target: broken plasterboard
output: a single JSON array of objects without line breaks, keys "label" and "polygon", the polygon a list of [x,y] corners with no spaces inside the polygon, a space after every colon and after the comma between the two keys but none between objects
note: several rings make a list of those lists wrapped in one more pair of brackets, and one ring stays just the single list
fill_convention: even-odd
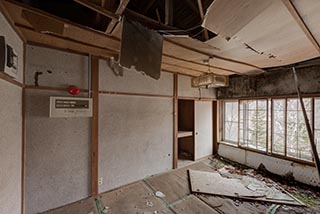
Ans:
[{"label": "broken plasterboard", "polygon": [[163,39],[161,35],[154,31],[150,30],[135,22],[131,22],[125,18],[123,19],[122,28],[121,48],[120,53],[120,65],[124,67],[129,69],[134,68],[138,71],[143,73],[155,79],[160,79],[162,53]]},{"label": "broken plasterboard", "polygon": [[191,191],[194,193],[201,193],[213,195],[230,197],[235,198],[240,198],[250,200],[271,202],[273,203],[295,205],[303,205],[288,194],[282,192],[274,187],[268,187],[256,179],[244,175],[241,179],[233,178],[228,178],[222,177],[219,173],[211,172],[206,172],[193,170],[189,170],[189,176],[191,187]]}]

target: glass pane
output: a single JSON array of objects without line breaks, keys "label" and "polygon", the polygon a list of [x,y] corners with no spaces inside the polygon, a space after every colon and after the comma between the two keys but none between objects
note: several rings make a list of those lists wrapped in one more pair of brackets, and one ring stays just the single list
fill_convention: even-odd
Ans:
[{"label": "glass pane", "polygon": [[223,140],[234,143],[237,143],[238,139],[238,102],[236,101],[227,101],[229,102],[224,102],[224,125],[223,134],[224,138]]}]

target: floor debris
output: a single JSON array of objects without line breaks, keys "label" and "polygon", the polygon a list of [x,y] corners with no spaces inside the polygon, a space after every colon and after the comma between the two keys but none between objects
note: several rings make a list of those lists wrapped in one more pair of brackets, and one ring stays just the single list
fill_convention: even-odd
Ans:
[{"label": "floor debris", "polygon": [[155,194],[157,197],[162,198],[166,197],[166,195],[159,191],[156,191]]}]

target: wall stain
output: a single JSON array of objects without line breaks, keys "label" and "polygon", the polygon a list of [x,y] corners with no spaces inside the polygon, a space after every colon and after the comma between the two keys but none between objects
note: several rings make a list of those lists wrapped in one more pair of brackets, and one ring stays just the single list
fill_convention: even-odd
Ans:
[{"label": "wall stain", "polygon": [[37,70],[34,74],[34,84],[35,86],[39,86],[39,81],[38,83],[39,79],[39,76],[43,74],[43,72],[38,72]]}]

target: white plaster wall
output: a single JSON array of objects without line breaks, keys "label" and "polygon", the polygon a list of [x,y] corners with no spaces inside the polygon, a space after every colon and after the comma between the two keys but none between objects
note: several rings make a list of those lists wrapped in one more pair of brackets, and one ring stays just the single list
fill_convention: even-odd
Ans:
[{"label": "white plaster wall", "polygon": [[[87,89],[88,87],[88,57],[83,55],[76,54],[58,50],[36,46],[31,45],[27,45],[26,60],[27,61],[26,68],[26,85],[35,85],[35,81],[34,77],[36,72],[43,72],[38,78],[39,78],[38,82],[40,86],[61,87],[67,87],[70,85],[76,85],[80,88]],[[52,73],[47,72],[49,69]]]},{"label": "white plaster wall", "polygon": [[[183,75],[178,75],[178,96],[183,97],[189,97],[200,98],[200,96],[199,89],[191,87],[191,77]],[[202,88],[200,90],[201,92],[201,97],[204,98],[216,98],[216,89],[214,88],[210,88],[206,89]]]},{"label": "white plaster wall", "polygon": [[26,163],[25,194],[26,214],[33,214],[59,207],[84,198],[88,197],[90,193],[90,177],[91,172],[90,163],[90,134],[91,126],[90,118],[49,118],[49,96],[66,96],[67,92],[58,92],[38,90],[26,90]]},{"label": "white plaster wall", "polygon": [[21,83],[23,82],[24,60],[23,62],[24,56],[24,46],[23,42],[20,38],[15,32],[13,28],[11,26],[7,21],[4,16],[0,10],[0,34],[1,36],[5,36],[6,42],[8,44],[13,48],[15,52],[18,56],[18,75],[16,80]]},{"label": "white plaster wall", "polygon": [[253,168],[257,169],[261,163],[270,171],[276,174],[280,175],[284,175],[289,172],[293,172],[294,178],[298,181],[311,185],[316,186],[320,186],[320,181],[318,177],[316,168],[314,167],[297,163],[291,161],[273,157],[250,151],[245,150],[231,146],[223,144],[219,144],[218,151],[219,155],[228,159],[235,161]]},{"label": "white plaster wall", "polygon": [[109,66],[109,61],[105,60],[99,60],[100,80],[100,90],[106,91],[121,92],[138,93],[149,94],[166,95],[173,96],[173,74],[165,72],[161,72],[161,78],[158,80],[152,79],[151,77],[143,75],[141,73],[131,70],[124,70],[123,76],[116,76]]},{"label": "white plaster wall", "polygon": [[22,142],[22,109],[21,105],[22,97],[22,89],[5,81],[0,78],[0,119],[1,123],[0,134],[0,202],[0,213],[6,214],[7,213],[17,214],[21,212],[21,174]]},{"label": "white plaster wall", "polygon": [[172,169],[173,128],[173,101],[169,98],[160,98],[135,96],[109,95],[101,94],[99,98],[100,105],[99,106],[100,115],[99,122],[99,177],[103,177],[103,183],[99,188],[99,192],[103,192],[144,178],[148,176]]}]

